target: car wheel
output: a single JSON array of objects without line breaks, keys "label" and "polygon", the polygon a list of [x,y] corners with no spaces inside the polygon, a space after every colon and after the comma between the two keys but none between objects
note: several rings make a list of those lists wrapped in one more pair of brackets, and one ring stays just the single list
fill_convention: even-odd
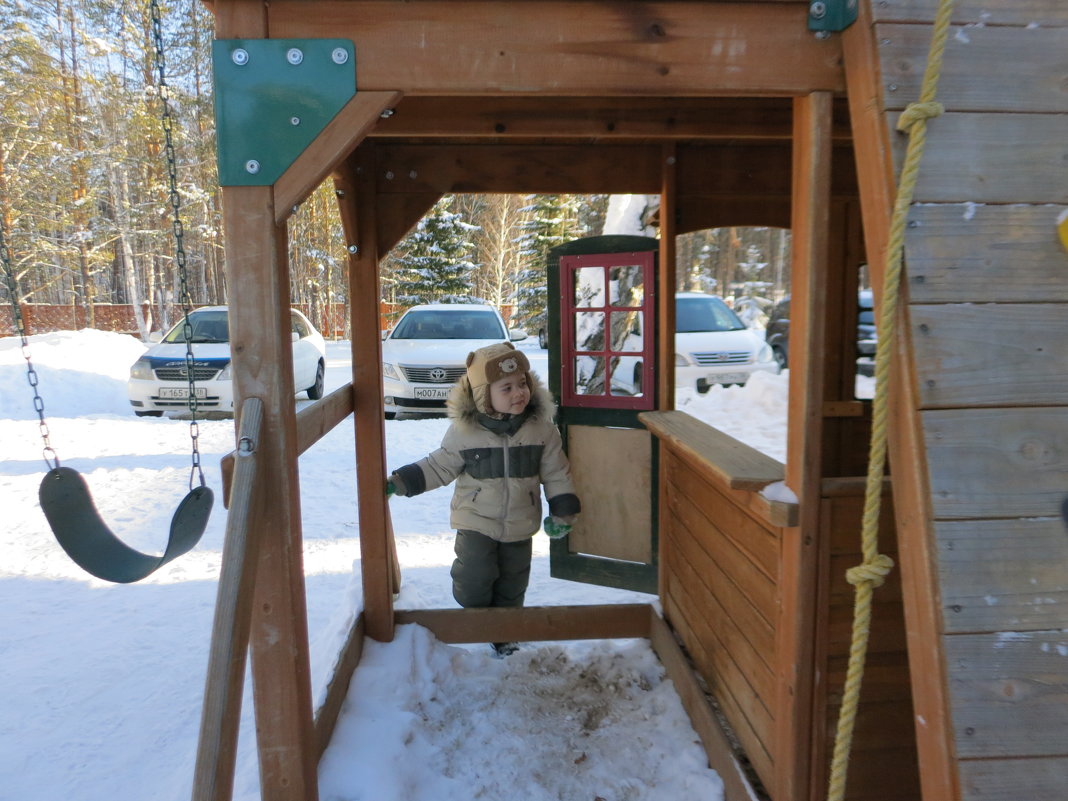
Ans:
[{"label": "car wheel", "polygon": [[538,339],[539,347],[544,349],[548,349],[548,341],[547,332],[545,328],[539,328],[538,335]]},{"label": "car wheel", "polygon": [[779,366],[780,372],[787,368],[787,355],[784,349],[778,345],[774,345],[772,348],[774,359]]},{"label": "car wheel", "polygon": [[323,395],[325,378],[325,366],[322,360],[320,360],[317,367],[315,380],[312,386],[307,389],[307,395],[309,399],[314,400],[321,399]]},{"label": "car wheel", "polygon": [[161,410],[149,410],[145,411],[135,410],[135,415],[139,417],[161,417],[163,413]]}]

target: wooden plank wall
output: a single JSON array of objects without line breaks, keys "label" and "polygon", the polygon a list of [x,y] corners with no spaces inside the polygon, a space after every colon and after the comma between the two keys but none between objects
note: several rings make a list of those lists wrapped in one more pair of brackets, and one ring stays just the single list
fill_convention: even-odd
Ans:
[{"label": "wooden plank wall", "polygon": [[775,633],[779,602],[778,590],[781,532],[748,509],[738,505],[721,484],[696,471],[675,452],[663,447],[660,454],[667,502],[661,512],[661,596],[666,615],[682,639],[698,671],[708,685],[761,781],[768,787],[774,786]]},{"label": "wooden plank wall", "polygon": [[[906,259],[910,325],[934,519],[932,555],[940,582],[940,596],[928,600],[941,616],[940,646],[947,666],[951,732],[962,801],[1022,801],[1063,798],[1068,779],[1068,535],[1058,513],[1068,489],[1068,256],[1058,243],[1054,225],[1068,204],[1068,5],[1062,0],[957,0],[938,94],[948,113],[929,123],[927,149],[908,225]],[[887,0],[871,3],[881,63],[884,106],[891,125],[905,105],[918,97],[936,0]],[[891,130],[897,167],[903,154],[904,138]]]},{"label": "wooden plank wall", "polygon": [[[895,569],[874,595],[870,640],[847,779],[846,798],[850,801],[918,801],[920,793],[911,691],[902,603],[901,572]],[[864,503],[863,478],[825,481],[820,514],[820,593],[815,656],[818,688],[813,719],[813,739],[821,740],[824,758],[814,772],[812,798],[824,798],[848,662],[852,630],[854,589],[845,579],[846,570],[862,562],[859,539]],[[880,523],[880,550],[898,561],[890,493],[884,495]]]}]

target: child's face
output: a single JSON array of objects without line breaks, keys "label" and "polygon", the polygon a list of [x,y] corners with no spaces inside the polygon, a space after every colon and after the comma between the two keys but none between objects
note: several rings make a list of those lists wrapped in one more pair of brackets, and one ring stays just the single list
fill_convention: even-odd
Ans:
[{"label": "child's face", "polygon": [[505,414],[520,414],[526,407],[530,398],[530,390],[527,384],[526,373],[506,377],[494,382],[490,385],[490,403],[495,412]]}]

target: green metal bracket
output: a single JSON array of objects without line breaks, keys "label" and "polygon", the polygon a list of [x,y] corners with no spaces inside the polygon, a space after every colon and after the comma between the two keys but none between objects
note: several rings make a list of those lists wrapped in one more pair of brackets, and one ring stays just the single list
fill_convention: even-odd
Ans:
[{"label": "green metal bracket", "polygon": [[232,39],[213,42],[213,54],[219,183],[223,186],[271,186],[356,93],[355,47],[351,41],[339,39]]},{"label": "green metal bracket", "polygon": [[817,32],[817,36],[825,38],[833,32],[841,32],[856,21],[858,14],[857,0],[812,0],[809,5],[808,22],[808,29]]}]

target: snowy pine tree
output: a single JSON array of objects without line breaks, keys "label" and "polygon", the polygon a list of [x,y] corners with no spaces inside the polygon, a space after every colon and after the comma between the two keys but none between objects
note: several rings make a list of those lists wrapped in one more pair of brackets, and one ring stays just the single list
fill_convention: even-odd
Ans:
[{"label": "snowy pine tree", "polygon": [[583,203],[582,195],[531,195],[526,210],[530,215],[521,241],[526,269],[518,276],[516,297],[518,317],[531,330],[535,330],[543,324],[547,306],[547,286],[545,269],[548,251],[555,246],[589,233],[580,221]]},{"label": "snowy pine tree", "polygon": [[452,212],[453,196],[446,194],[397,246],[396,254],[390,261],[394,271],[390,278],[397,303],[408,306],[424,303],[446,303],[469,302],[475,264],[467,258],[471,248],[470,235],[477,227],[464,222],[460,214]]}]

